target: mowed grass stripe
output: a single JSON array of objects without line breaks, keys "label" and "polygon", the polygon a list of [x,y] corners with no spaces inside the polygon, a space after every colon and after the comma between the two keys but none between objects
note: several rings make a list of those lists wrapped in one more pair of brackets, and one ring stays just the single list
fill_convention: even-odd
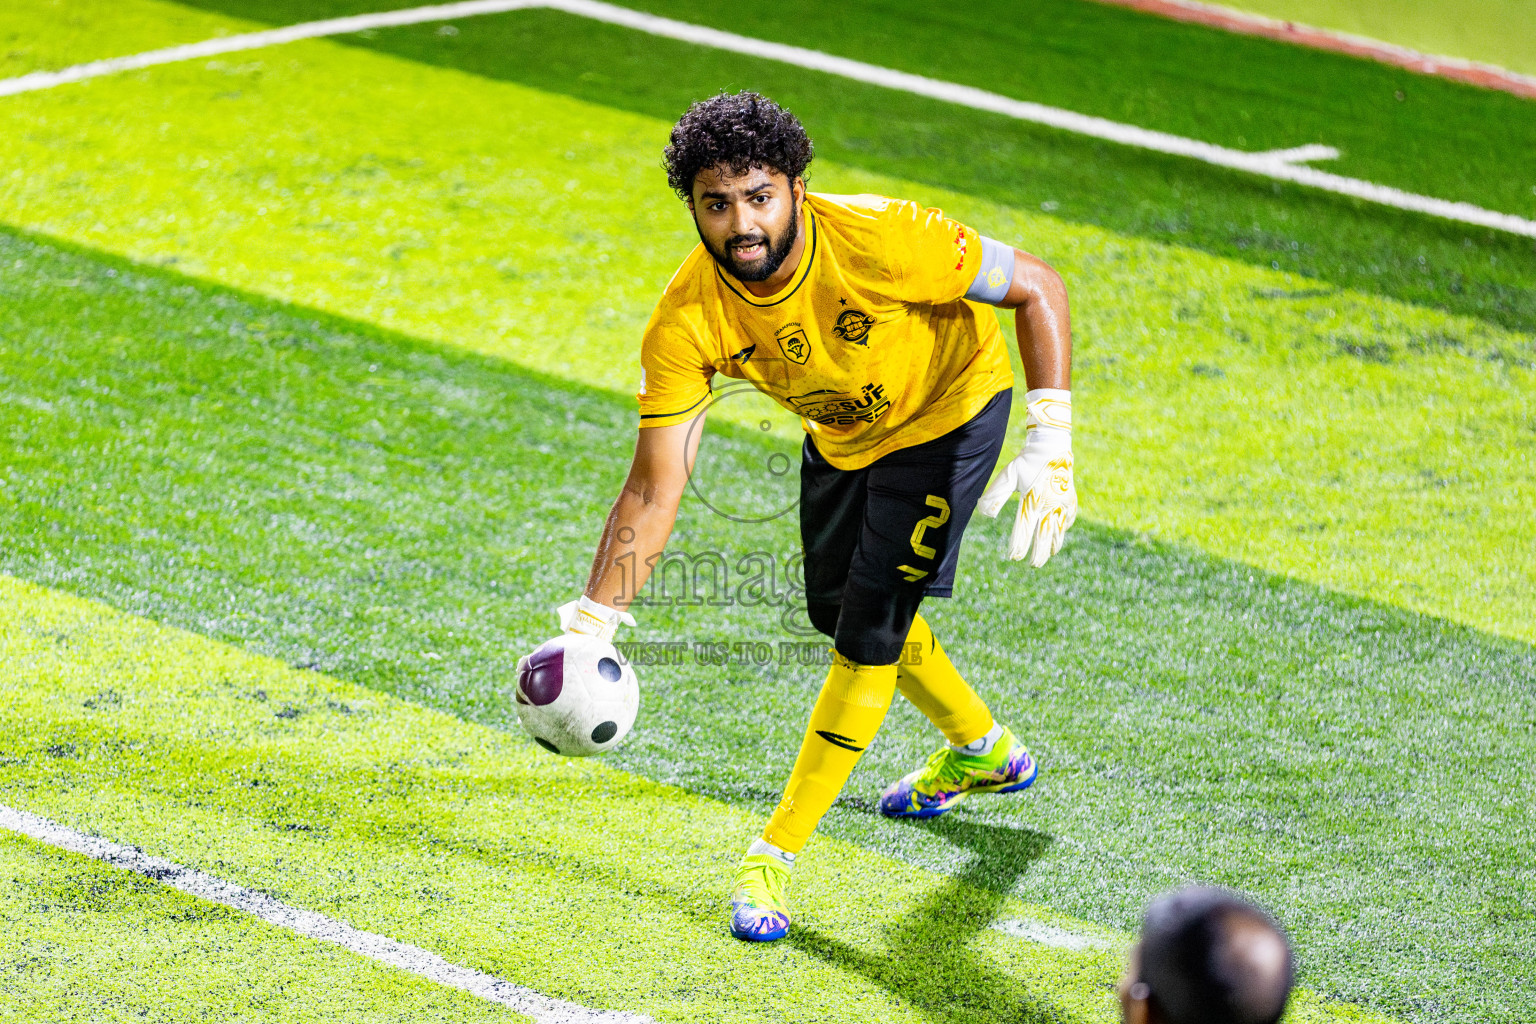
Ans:
[{"label": "mowed grass stripe", "polygon": [[[791,939],[771,947],[746,947],[726,935],[720,897],[735,856],[725,851],[758,823],[733,809],[588,762],[554,760],[509,736],[16,580],[0,578],[0,674],[15,698],[0,713],[0,789],[7,799],[91,831],[208,869],[284,900],[443,951],[446,956],[574,998],[680,1021],[1109,1021],[1116,1018],[1113,984],[1126,940],[954,878],[944,879],[833,840],[815,839],[797,879],[800,913]],[[1073,951],[1022,941],[988,928],[1003,913],[1107,938],[1114,948]],[[1388,1019],[1302,993],[1289,1020],[1383,1022]],[[151,894],[143,881],[110,879],[96,888],[120,906]],[[199,906],[197,915],[228,921],[233,915]],[[108,874],[97,865],[72,865],[95,879]]]},{"label": "mowed grass stripe", "polygon": [[34,0],[30,3],[9,5],[0,18],[0,78],[12,78],[38,71],[57,71],[73,64],[199,41],[228,33],[242,22],[184,5],[168,3],[157,4],[147,17],[145,8],[136,4],[81,4],[66,0]]},{"label": "mowed grass stripe", "polygon": [[[1104,144],[952,106],[635,33],[552,12],[536,12],[340,38],[348,43],[516,82],[669,121],[690,102],[722,87],[753,86],[788,102],[813,129],[821,157],[945,189],[955,188],[1008,205],[1053,210],[1056,217],[1214,252],[1238,260],[1484,318],[1526,332],[1536,330],[1536,267],[1529,242],[1496,232],[1472,230],[1156,155]],[[1107,69],[1127,68],[1128,53],[1158,66],[1124,73],[1112,89],[1121,98],[1147,92],[1140,103],[1071,105],[1082,98],[1020,89],[1020,95],[1205,138],[1210,124],[1228,122],[1240,127],[1215,139],[1247,149],[1249,132],[1286,121],[1276,110],[1314,116],[1317,95],[1338,93],[1331,116],[1370,127],[1393,126],[1379,165],[1352,171],[1416,191],[1463,196],[1494,208],[1523,210],[1526,187],[1504,169],[1521,165],[1518,156],[1494,159],[1494,181],[1513,187],[1515,196],[1481,197],[1432,173],[1406,173],[1426,160],[1459,177],[1468,171],[1466,155],[1487,153],[1483,139],[1414,143],[1404,141],[1468,126],[1467,110],[1481,110],[1487,98],[1475,91],[1447,96],[1421,110],[1414,83],[1412,105],[1383,99],[1404,82],[1363,85],[1334,69],[1285,70],[1261,90],[1226,81],[1222,69],[1268,68],[1277,55],[1221,56],[1231,37],[1207,33],[1194,47],[1151,43],[1162,23],[1084,26],[1078,17],[1101,18],[1102,6],[1059,0],[1071,17],[1043,4],[1024,44],[997,39],[963,22],[936,26],[927,38],[964,39],[968,51],[983,50],[981,85],[1015,73],[1015,45],[1030,45],[1068,63],[1059,79],[1037,74],[1031,82],[1095,83]],[[281,5],[259,0],[232,8],[269,21],[230,20],[220,31],[234,33],[339,12],[376,9],[371,4]],[[69,64],[73,54],[99,55],[100,45],[81,46],[69,29],[50,46],[46,33],[25,33],[27,63]],[[955,66],[949,50],[924,56],[912,69],[945,78]],[[1527,119],[1527,106],[1490,114],[1496,140]],[[171,5],[142,0],[135,39]],[[1192,126],[1168,122],[1156,112],[1186,110],[1200,111]],[[1387,103],[1387,112],[1357,110],[1363,96]],[[711,11],[675,11],[675,15],[711,22]],[[91,22],[92,8],[73,5],[79,21]],[[790,20],[795,26],[817,20],[811,10]],[[1280,64],[1302,50],[1282,46]],[[891,52],[920,37],[907,33]],[[530,51],[542,54],[536,63],[519,58]],[[1111,20],[1141,16],[1111,11]]]},{"label": "mowed grass stripe", "polygon": [[[1536,330],[1536,253],[1529,241],[1456,226],[1082,138],[848,81],[652,37],[552,12],[529,13],[337,38],[342,42],[515,82],[672,122],[688,103],[721,88],[751,86],[788,104],[811,126],[821,158],[1030,210],[1044,203],[1054,216],[1202,249],[1262,267],[1295,270],[1332,283],[1480,316],[1526,331]],[[1458,197],[1526,216],[1536,214],[1536,195],[1522,174],[1524,136],[1536,131],[1536,105],[1440,81],[1364,62],[1170,22],[1079,0],[1052,0],[1013,12],[1002,24],[982,10],[886,2],[827,8],[796,1],[740,20],[696,0],[662,0],[645,10],[877,63],[1249,151],[1289,148],[1301,141],[1335,143],[1346,155],[1328,169],[1422,193]],[[317,16],[316,6],[280,0],[212,0],[209,6],[279,25]],[[373,8],[356,0],[327,0],[323,14]]]},{"label": "mowed grass stripe", "polygon": [[[0,202],[0,217],[73,240],[481,352],[620,392],[634,388],[636,342],[657,293],[694,241],[690,221],[652,168],[667,125],[568,99],[326,43],[298,43],[237,66],[168,68],[0,103],[0,123],[24,141],[8,156],[15,187]],[[1536,551],[1521,542],[1536,483],[1528,452],[1536,435],[1536,342],[1485,324],[1300,280],[829,164],[815,168],[818,188],[922,196],[988,231],[1040,252],[1066,274],[1075,300],[1086,515],[1285,573],[1529,640],[1536,636]]]},{"label": "mowed grass stripe", "polygon": [[[632,0],[626,8],[825,52],[1254,153],[1315,142],[1335,145],[1345,153],[1330,169],[1420,192],[1432,181],[1435,195],[1483,203],[1502,197],[1501,211],[1536,214],[1536,197],[1508,172],[1536,139],[1536,108],[1523,100],[1374,63],[1075,0],[1046,0],[1001,20],[980,9],[937,9],[918,0],[856,0],[833,11],[811,0],[789,0],[766,11],[732,11],[702,0]],[[276,25],[340,15],[419,6],[417,0],[192,0],[189,5]],[[1414,89],[1411,107],[1393,95],[1406,87]],[[444,40],[440,53],[454,54],[458,40]]]},{"label": "mowed grass stripe", "polygon": [[552,0],[534,5],[522,0],[471,0],[467,3],[443,4],[307,22],[269,30],[72,66],[59,73],[42,73],[0,81],[0,95],[13,95],[159,65],[264,49],[297,41],[504,13],[530,6],[546,7],[657,36],[806,69],[970,109],[989,112],[1128,147],[1190,159],[1207,164],[1471,226],[1536,239],[1536,221],[1458,201],[1423,195],[1302,165],[1307,160],[1338,158],[1339,149],[1313,144],[1264,153],[1230,149],[1195,140],[1036,103],[798,47],[719,31],[707,26],[663,18],[596,0]]},{"label": "mowed grass stripe", "polygon": [[[1404,1013],[1429,993],[1457,1021],[1522,1013],[1536,1002],[1528,912],[1536,836],[1516,778],[1534,752],[1536,654],[1530,648],[1080,522],[1067,549],[1038,574],[994,558],[1002,527],[978,523],[954,608],[934,601],[929,617],[1001,718],[1021,730],[1045,765],[1041,782],[1021,798],[982,800],[930,828],[888,822],[871,812],[873,794],[928,753],[938,736],[909,706],[899,704],[824,828],[827,834],[1080,917],[1130,929],[1146,899],[1192,877],[1248,889],[1284,916],[1304,954],[1310,986]],[[554,631],[552,607],[568,593],[624,467],[611,444],[632,422],[628,399],[475,355],[42,243],[4,235],[0,336],[10,339],[3,393],[5,569],[516,733],[508,684],[516,656]],[[700,661],[691,649],[681,664],[641,666],[645,711],[632,739],[607,761],[762,814],[776,801],[823,671],[815,665]],[[779,571],[777,603],[754,601],[740,574],[727,587],[727,606],[675,603],[644,607],[635,640],[793,642],[780,617],[799,602]],[[799,547],[793,515],[748,531],[688,498],[673,549],[687,556],[718,552],[732,568],[754,550],[784,564]],[[777,439],[727,425],[711,427],[703,483],[760,482]],[[724,837],[710,855],[734,858],[738,841]]]},{"label": "mowed grass stripe", "polygon": [[146,1020],[161,1023],[256,1020],[301,1024],[327,1024],[340,1020],[388,1024],[441,1022],[445,1024],[512,1024],[529,1018],[326,945],[306,940],[232,910],[179,893],[151,880],[47,847],[0,828],[0,977],[0,1013],[10,1024],[67,1024],[113,1020]]},{"label": "mowed grass stripe", "polygon": [[[597,1011],[566,1001],[554,1000],[510,982],[451,963],[423,949],[385,936],[355,929],[342,921],[276,900],[269,895],[143,851],[137,846],[119,843],[67,827],[40,815],[0,805],[0,827],[49,847],[90,858],[143,877],[201,900],[233,909],[301,937],[336,944],[353,953],[417,975],[434,984],[462,991],[512,1010],[541,1024],[647,1024],[647,1019],[624,1013]],[[67,752],[52,747],[53,756],[67,756]]]}]

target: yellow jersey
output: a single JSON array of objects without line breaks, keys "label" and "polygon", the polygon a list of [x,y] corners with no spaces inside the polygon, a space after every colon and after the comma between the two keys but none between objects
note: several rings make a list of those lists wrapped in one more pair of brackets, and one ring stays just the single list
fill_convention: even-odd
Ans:
[{"label": "yellow jersey", "polygon": [[641,342],[640,426],[685,423],[709,405],[714,374],[748,381],[799,417],[824,459],[839,469],[860,469],[889,452],[940,437],[974,417],[995,393],[1012,387],[1014,376],[993,308],[963,298],[981,267],[982,247],[978,232],[915,203],[870,195],[846,196],[810,193],[804,203],[806,246],[794,275],[777,294],[758,298],[721,268],[701,243],[681,264],[654,311]]}]

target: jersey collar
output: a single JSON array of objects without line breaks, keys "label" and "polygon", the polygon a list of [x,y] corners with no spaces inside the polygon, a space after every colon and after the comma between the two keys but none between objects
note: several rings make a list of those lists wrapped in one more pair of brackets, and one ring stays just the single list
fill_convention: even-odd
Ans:
[{"label": "jersey collar", "polygon": [[816,220],[808,202],[803,207],[807,224],[808,239],[800,266],[791,280],[779,292],[767,297],[758,297],[743,288],[738,287],[739,283],[726,274],[716,261],[715,267],[718,278],[728,289],[748,304],[755,307],[771,307],[784,302],[797,292],[808,277],[816,257],[818,229]]}]

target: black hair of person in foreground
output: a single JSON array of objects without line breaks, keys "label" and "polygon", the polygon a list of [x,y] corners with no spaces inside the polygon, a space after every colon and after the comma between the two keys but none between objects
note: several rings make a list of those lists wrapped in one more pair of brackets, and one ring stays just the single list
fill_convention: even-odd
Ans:
[{"label": "black hair of person in foreground", "polygon": [[1213,887],[1190,887],[1158,898],[1146,910],[1141,938],[1132,951],[1120,992],[1124,1024],[1276,1024],[1284,1013],[1295,976],[1295,959],[1284,931],[1267,913],[1231,892]]}]

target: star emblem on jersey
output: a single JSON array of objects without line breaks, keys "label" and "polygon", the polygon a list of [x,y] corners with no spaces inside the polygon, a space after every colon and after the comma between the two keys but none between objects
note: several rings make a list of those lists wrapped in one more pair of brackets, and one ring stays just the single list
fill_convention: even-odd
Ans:
[{"label": "star emblem on jersey", "polygon": [[857,309],[847,309],[840,313],[832,330],[835,335],[848,342],[867,346],[866,336],[875,322],[874,318]]},{"label": "star emblem on jersey", "polygon": [[802,365],[806,363],[809,356],[810,346],[808,338],[798,324],[791,324],[784,328],[776,335],[776,339],[785,356],[794,362]]}]

